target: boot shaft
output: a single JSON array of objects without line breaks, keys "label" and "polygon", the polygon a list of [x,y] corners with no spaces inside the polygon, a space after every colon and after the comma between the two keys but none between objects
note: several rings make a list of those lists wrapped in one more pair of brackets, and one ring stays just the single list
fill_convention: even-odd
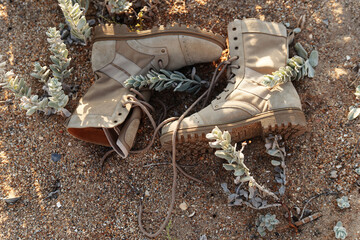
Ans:
[{"label": "boot shaft", "polygon": [[286,64],[288,56],[288,49],[286,27],[282,24],[262,21],[257,19],[246,19],[244,20],[235,20],[228,25],[229,48],[231,57],[238,56],[239,58],[233,63],[241,66],[240,69],[236,69],[232,72],[240,77],[244,77],[245,68],[249,68],[261,74],[270,74]]},{"label": "boot shaft", "polygon": [[189,28],[176,26],[168,27],[162,27],[140,32],[129,32],[126,26],[103,25],[95,28],[95,42],[93,46],[92,59],[92,65],[94,72],[102,72],[124,85],[124,81],[131,76],[142,74],[146,74],[151,68],[157,70],[161,68],[169,70],[174,70],[197,63],[210,62],[219,57],[225,45],[224,41],[220,36],[204,31],[193,28]]}]

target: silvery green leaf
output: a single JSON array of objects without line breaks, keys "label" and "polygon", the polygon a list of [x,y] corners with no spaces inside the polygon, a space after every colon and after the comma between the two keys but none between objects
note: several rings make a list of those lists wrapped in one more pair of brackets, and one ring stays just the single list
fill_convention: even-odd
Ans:
[{"label": "silvery green leaf", "polygon": [[193,86],[186,91],[189,93],[196,93],[200,88],[200,86],[199,85],[195,85]]},{"label": "silvery green leaf", "polygon": [[236,199],[235,200],[231,205],[232,206],[239,206],[243,204],[243,200],[238,198]]},{"label": "silvery green leaf", "polygon": [[347,231],[346,230],[343,226],[341,221],[338,221],[336,225],[335,225],[333,229],[335,233],[335,237],[338,239],[345,239],[347,235]]},{"label": "silvery green leaf", "polygon": [[301,44],[300,43],[296,43],[295,45],[295,49],[296,49],[298,55],[303,58],[306,59],[308,59],[308,54]]},{"label": "silvery green leaf", "polygon": [[285,187],[286,186],[282,185],[279,190],[279,194],[282,195],[286,194],[285,193]]},{"label": "silvery green leaf", "polygon": [[27,110],[26,115],[30,116],[31,115],[36,112],[37,108],[36,106],[34,107],[33,107]]},{"label": "silvery green leaf", "polygon": [[31,102],[37,102],[38,100],[38,95],[34,95],[30,97]]},{"label": "silvery green leaf", "polygon": [[234,173],[235,176],[241,176],[246,172],[242,169],[236,169]]},{"label": "silvery green leaf", "polygon": [[255,208],[259,208],[261,206],[261,202],[256,201],[255,198],[252,198],[250,201]]},{"label": "silvery green leaf", "polygon": [[221,186],[223,190],[226,194],[230,194],[231,193],[227,186],[227,183],[221,183]]},{"label": "silvery green leaf", "polygon": [[301,32],[301,28],[296,28],[292,31],[295,33],[296,33],[296,34]]},{"label": "silvery green leaf", "polygon": [[222,146],[217,142],[219,141],[214,141],[216,142],[209,142],[209,146],[212,148],[219,148]]},{"label": "silvery green leaf", "polygon": [[353,120],[357,118],[360,114],[360,108],[359,108],[352,106],[350,107],[350,111],[348,115],[348,120]]},{"label": "silvery green leaf", "polygon": [[59,108],[58,103],[51,101],[49,101],[48,104],[48,106],[56,109]]},{"label": "silvery green leaf", "polygon": [[200,83],[202,80],[199,76],[195,74],[193,79]]},{"label": "silvery green leaf", "polygon": [[318,51],[314,50],[310,53],[309,60],[309,61],[312,67],[316,67],[318,64]]},{"label": "silvery green leaf", "polygon": [[239,192],[239,195],[242,196],[243,196],[247,199],[248,199],[249,193],[246,191],[241,189]]},{"label": "silvery green leaf", "polygon": [[258,227],[258,230],[257,230],[261,237],[267,236],[266,235],[266,233],[264,228],[262,227]]},{"label": "silvery green leaf", "polygon": [[49,99],[45,98],[41,100],[39,104],[39,108],[43,109],[47,106],[48,102],[48,100]]},{"label": "silvery green leaf", "polygon": [[227,170],[231,171],[235,169],[236,165],[234,164],[223,164],[223,167]]},{"label": "silvery green leaf", "polygon": [[187,82],[183,83],[181,87],[177,86],[174,90],[175,91],[185,91],[190,87],[192,83],[190,82]]},{"label": "silvery green leaf", "polygon": [[237,195],[235,194],[232,194],[228,195],[228,200],[229,202],[234,201],[237,197]]},{"label": "silvery green leaf", "polygon": [[71,114],[67,109],[63,108],[61,110],[62,114],[66,117],[70,117],[71,115]]},{"label": "silvery green leaf", "polygon": [[[170,78],[172,73],[171,72],[164,69],[160,69],[160,73],[161,71],[166,77]],[[154,75],[154,76],[159,74],[157,72],[153,70],[152,72]]]},{"label": "silvery green leaf", "polygon": [[284,182],[282,178],[276,177],[275,176],[275,181],[280,184],[283,184]]},{"label": "silvery green leaf", "polygon": [[315,72],[314,68],[310,65],[309,64],[308,71],[308,76],[309,78],[313,78],[315,76]]},{"label": "silvery green leaf", "polygon": [[253,198],[255,194],[255,188],[253,187],[249,187],[249,199]]},{"label": "silvery green leaf", "polygon": [[274,166],[278,166],[282,163],[279,161],[275,160],[271,160],[271,164]]},{"label": "silvery green leaf", "polygon": [[279,150],[275,149],[270,149],[266,151],[269,155],[277,157],[282,157],[281,152]]}]

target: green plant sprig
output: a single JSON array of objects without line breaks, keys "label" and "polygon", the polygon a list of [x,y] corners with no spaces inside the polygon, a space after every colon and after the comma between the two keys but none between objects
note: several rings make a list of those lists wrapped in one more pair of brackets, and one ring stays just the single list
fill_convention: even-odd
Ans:
[{"label": "green plant sprig", "polygon": [[110,12],[113,14],[118,14],[122,12],[127,11],[132,5],[133,4],[125,0],[107,0],[107,3],[110,7]]},{"label": "green plant sprig", "polygon": [[71,30],[70,31],[71,36],[82,41],[82,44],[85,45],[87,44],[87,39],[90,38],[91,30],[92,29],[87,22],[85,16],[84,10],[81,10],[80,5],[77,3],[73,4],[71,0],[58,0],[59,5],[63,13],[66,20],[67,24]]},{"label": "green plant sprig", "polygon": [[277,201],[280,199],[274,193],[257,183],[257,182],[251,174],[249,168],[245,165],[244,160],[244,154],[242,153],[247,143],[242,143],[242,147],[238,152],[236,149],[236,143],[234,147],[231,144],[231,134],[227,131],[222,132],[217,126],[212,130],[212,132],[207,134],[206,138],[210,140],[216,140],[213,142],[209,142],[210,147],[215,148],[220,148],[223,150],[218,150],[214,153],[217,157],[225,159],[229,163],[223,164],[224,168],[229,171],[234,171],[234,175],[236,176],[235,183],[239,184],[248,182],[250,194],[249,198],[251,199],[253,196],[256,188],[263,193],[272,197]]},{"label": "green plant sprig", "polygon": [[139,89],[148,88],[159,92],[168,89],[174,88],[174,91],[193,93],[197,93],[201,88],[202,84],[203,85],[208,83],[206,81],[202,81],[200,77],[195,74],[192,74],[192,79],[188,79],[185,75],[180,72],[176,71],[168,71],[161,68],[159,73],[153,70],[149,71],[145,76],[142,75],[132,76],[125,81],[125,88],[135,88]]},{"label": "green plant sprig", "polygon": [[318,66],[318,51],[314,50],[311,53],[309,57],[306,51],[299,42],[295,46],[298,56],[291,57],[287,62],[287,66],[279,68],[280,69],[270,74],[264,75],[263,79],[261,84],[271,89],[277,89],[280,85],[290,81],[299,80],[307,76],[310,78],[314,78],[315,72],[314,67]]}]

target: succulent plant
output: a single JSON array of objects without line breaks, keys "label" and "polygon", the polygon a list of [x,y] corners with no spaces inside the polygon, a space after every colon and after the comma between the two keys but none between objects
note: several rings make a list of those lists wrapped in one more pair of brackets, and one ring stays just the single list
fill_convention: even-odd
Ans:
[{"label": "succulent plant", "polygon": [[347,235],[346,229],[343,226],[341,221],[338,221],[336,225],[334,226],[333,231],[334,229],[336,239],[345,239]]},{"label": "succulent plant", "polygon": [[55,29],[57,28],[49,28],[47,33],[45,34],[49,37],[47,40],[50,45],[50,46],[49,50],[54,54],[50,56],[50,58],[53,63],[53,64],[49,66],[52,71],[53,76],[60,80],[62,82],[64,79],[69,77],[73,69],[72,68],[68,70],[67,68],[68,68],[70,64],[71,58],[68,58],[68,51],[66,47],[66,46],[61,39],[60,32]]},{"label": "succulent plant", "polygon": [[69,97],[64,92],[62,88],[62,83],[63,79],[69,76],[72,70],[73,69],[67,70],[71,59],[67,59],[68,51],[65,45],[60,38],[59,32],[54,28],[50,28],[47,33],[50,46],[49,50],[55,55],[50,56],[50,57],[54,64],[50,65],[53,77],[49,78],[50,71],[46,66],[42,67],[38,62],[34,63],[34,72],[30,75],[38,79],[45,84],[43,88],[49,96],[41,97],[37,95],[32,95],[31,87],[29,87],[23,79],[19,79],[13,72],[8,72],[4,74],[4,70],[5,62],[0,64],[0,78],[4,83],[0,84],[15,93],[15,97],[20,98],[20,107],[25,110],[27,115],[31,115],[37,111],[41,111],[48,115],[56,113],[64,114],[65,116],[69,116],[70,112],[64,108],[69,101]]},{"label": "succulent plant", "polygon": [[265,75],[264,76],[261,84],[270,88],[271,89],[276,89],[280,85],[287,82],[295,80],[299,80],[307,76],[310,78],[314,78],[315,72],[314,67],[318,66],[318,52],[315,50],[312,51],[309,57],[306,51],[300,43],[295,44],[295,48],[299,56],[295,56],[287,60],[287,66],[283,67],[276,71],[271,74]]},{"label": "succulent plant", "polygon": [[350,207],[350,202],[349,204],[348,197],[346,196],[342,196],[344,197],[339,198],[336,200],[338,205],[341,209],[348,208]]},{"label": "succulent plant", "polygon": [[[249,207],[259,208],[262,204],[262,199],[256,200],[256,195],[257,189],[265,194],[271,196],[276,200],[280,200],[274,193],[257,183],[253,176],[251,174],[249,168],[245,165],[244,160],[244,154],[242,153],[247,143],[242,143],[242,148],[236,151],[237,145],[233,146],[231,144],[231,134],[227,131],[222,132],[217,126],[212,130],[212,132],[207,134],[206,138],[210,140],[216,140],[209,143],[210,147],[215,148],[221,148],[221,150],[217,150],[214,154],[218,157],[227,160],[227,163],[223,164],[224,168],[229,171],[234,171],[235,179],[235,184],[243,184],[248,183],[249,189],[248,187],[249,192],[248,199],[254,198],[254,200],[250,200],[254,206]],[[231,195],[228,197],[237,197]],[[233,198],[231,201],[237,199]],[[239,202],[240,205],[243,202]]]},{"label": "succulent plant", "polygon": [[228,163],[222,165],[227,170],[234,171],[234,176],[239,177],[245,174],[246,176],[244,182],[250,174],[249,170],[244,163],[244,155],[242,152],[246,144],[244,143],[241,150],[237,151],[236,148],[236,143],[234,147],[231,144],[231,134],[227,131],[222,132],[217,126],[211,131],[213,132],[206,134],[206,138],[210,140],[216,140],[209,143],[210,147],[215,148],[220,148],[223,150],[218,150],[214,153],[217,157],[225,159]]},{"label": "succulent plant", "polygon": [[5,68],[6,64],[5,60],[4,62],[1,62],[3,58],[3,55],[0,55],[0,87],[7,85],[7,83],[5,73]]},{"label": "succulent plant", "polygon": [[107,3],[110,7],[110,9],[111,13],[115,13],[118,14],[122,12],[127,11],[132,5],[133,4],[125,0],[108,0]]},{"label": "succulent plant", "polygon": [[265,148],[266,146],[266,152],[270,155],[274,157],[277,157],[281,159],[281,161],[275,160],[271,160],[271,164],[276,167],[275,168],[276,173],[275,176],[275,181],[281,185],[279,189],[279,193],[280,195],[284,195],[285,194],[286,186],[286,170],[285,159],[286,153],[284,145],[284,142],[281,142],[282,138],[281,135],[276,135],[274,136],[270,135],[265,139],[266,141]]},{"label": "succulent plant", "polygon": [[260,215],[256,223],[257,229],[257,230],[262,237],[264,237],[266,234],[266,228],[268,231],[272,231],[273,230],[275,225],[279,224],[279,222],[276,218],[276,215],[272,215],[268,213],[264,216],[265,215]]},{"label": "succulent plant", "polygon": [[39,62],[35,62],[34,64],[34,68],[33,73],[29,74],[32,76],[38,79],[39,79],[40,82],[45,83],[46,83],[50,74],[50,70],[45,66],[42,67]]},{"label": "succulent plant", "polygon": [[79,4],[77,3],[73,4],[71,0],[58,0],[59,5],[62,10],[68,26],[69,26],[71,30],[70,31],[71,36],[82,41],[83,45],[87,45],[87,40],[90,36],[91,32],[91,28],[87,22],[85,17],[84,10],[81,10]]},{"label": "succulent plant", "polygon": [[174,91],[193,93],[197,93],[200,89],[203,84],[207,84],[207,82],[201,80],[199,76],[197,76],[193,69],[192,79],[188,79],[185,75],[180,72],[176,71],[168,71],[161,68],[159,73],[153,70],[149,71],[145,76],[139,75],[135,76],[131,76],[130,78],[125,81],[125,87],[130,88],[139,88],[137,89],[147,88],[152,89],[159,92],[168,89],[174,88]]}]

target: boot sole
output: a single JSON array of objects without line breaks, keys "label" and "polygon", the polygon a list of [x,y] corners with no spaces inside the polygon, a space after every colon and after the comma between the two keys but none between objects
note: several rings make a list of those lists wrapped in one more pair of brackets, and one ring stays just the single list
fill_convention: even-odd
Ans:
[{"label": "boot sole", "polygon": [[[279,134],[286,139],[292,138],[301,135],[306,132],[306,122],[304,114],[300,109],[287,109],[283,110],[271,111],[257,115],[249,119],[233,123],[217,125],[222,131],[227,130],[231,134],[233,142],[239,142],[259,136],[265,137],[270,134]],[[208,142],[210,141],[206,138],[206,134],[211,132],[215,126],[205,126],[203,127],[191,128],[179,130],[177,136],[177,146],[180,146],[185,149],[196,149],[202,152],[209,152],[210,148]],[[171,150],[172,134],[174,132],[169,132],[161,136],[160,140],[163,148],[166,150]]]},{"label": "boot sole", "polygon": [[131,32],[127,26],[118,24],[112,25],[106,24],[95,27],[94,34],[94,42],[98,41],[115,40],[131,40],[152,37],[164,35],[183,35],[202,38],[203,39],[211,41],[219,45],[224,49],[226,48],[226,42],[224,38],[218,34],[213,33],[212,31],[202,30],[196,27],[192,26],[183,26],[176,24],[172,26],[165,26],[155,27],[151,29],[137,32]]}]

